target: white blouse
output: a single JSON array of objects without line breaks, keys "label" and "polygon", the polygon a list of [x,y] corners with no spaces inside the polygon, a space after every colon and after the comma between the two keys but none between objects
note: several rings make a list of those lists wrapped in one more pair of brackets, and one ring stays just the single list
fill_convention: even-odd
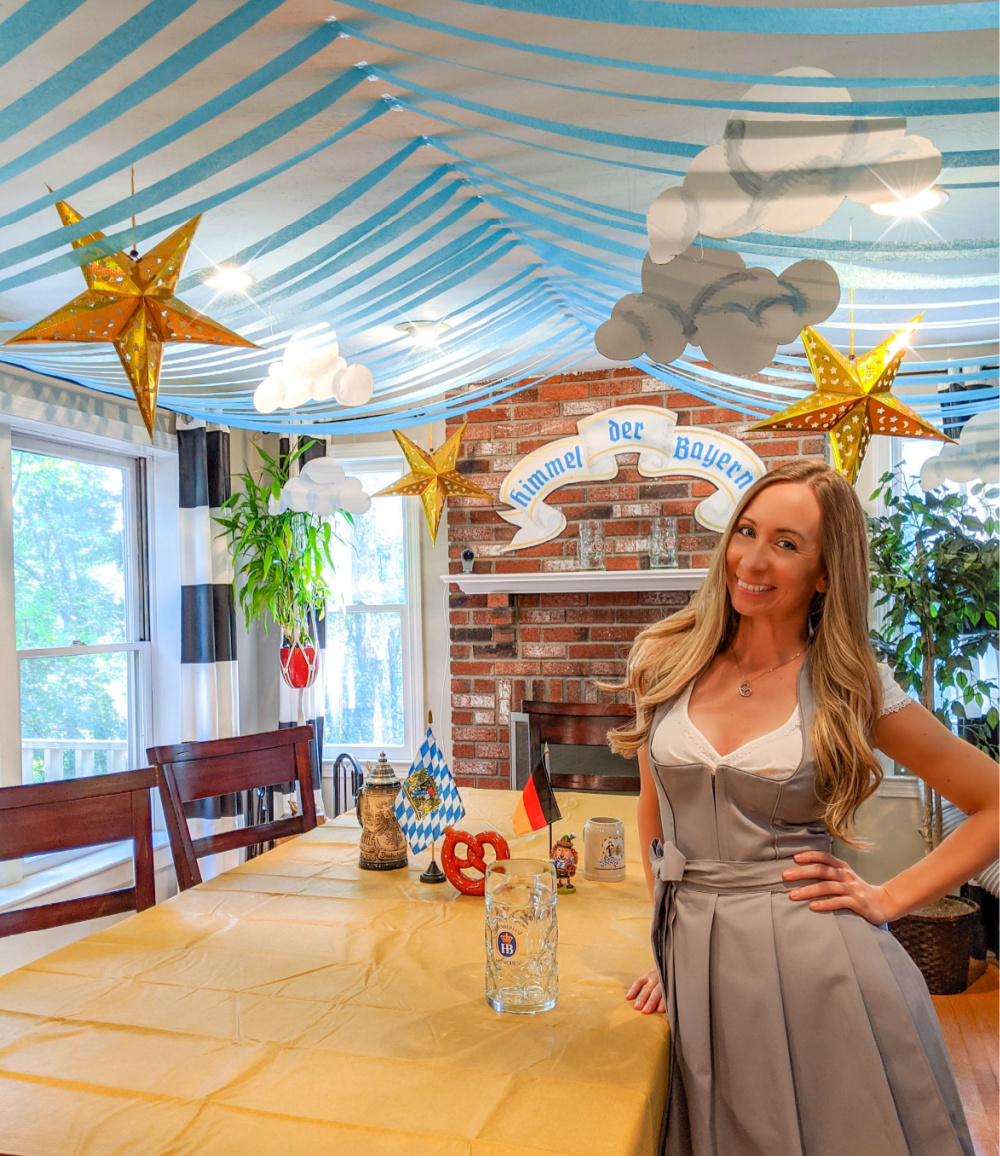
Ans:
[{"label": "white blouse", "polygon": [[[654,762],[669,765],[707,764],[713,772],[721,764],[776,779],[791,777],[801,760],[802,754],[801,712],[798,703],[789,719],[781,726],[744,744],[725,756],[720,755],[691,720],[688,713],[688,706],[694,684],[692,681],[683,691],[657,725],[650,739],[650,755]],[[878,663],[884,695],[881,714],[893,713],[913,701],[896,683],[888,666],[883,663]]]}]

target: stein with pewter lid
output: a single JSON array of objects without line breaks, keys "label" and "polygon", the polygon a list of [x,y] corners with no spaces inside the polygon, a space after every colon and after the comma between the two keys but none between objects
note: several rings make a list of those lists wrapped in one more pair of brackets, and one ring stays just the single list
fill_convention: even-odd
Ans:
[{"label": "stein with pewter lid", "polygon": [[400,784],[383,751],[375,767],[368,765],[364,783],[357,795],[356,813],[362,828],[360,846],[359,867],[369,870],[392,870],[407,867],[407,846],[405,837],[393,809]]}]

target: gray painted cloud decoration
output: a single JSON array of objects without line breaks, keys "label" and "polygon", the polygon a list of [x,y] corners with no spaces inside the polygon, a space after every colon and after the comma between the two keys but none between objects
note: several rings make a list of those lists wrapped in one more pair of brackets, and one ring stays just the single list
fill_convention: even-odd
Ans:
[{"label": "gray painted cloud decoration", "polygon": [[798,261],[779,275],[760,267],[747,268],[738,253],[692,246],[672,260],[659,265],[647,254],[642,267],[642,292],[619,299],[610,318],[597,329],[594,340],[599,353],[612,360],[630,360],[645,354],[658,363],[667,364],[681,356],[688,344],[700,346],[706,358],[722,372],[743,375],[756,373],[771,362],[778,346],[792,342],[803,328],[821,323],[835,311],[840,297],[840,284],[834,269],[824,261]]}]

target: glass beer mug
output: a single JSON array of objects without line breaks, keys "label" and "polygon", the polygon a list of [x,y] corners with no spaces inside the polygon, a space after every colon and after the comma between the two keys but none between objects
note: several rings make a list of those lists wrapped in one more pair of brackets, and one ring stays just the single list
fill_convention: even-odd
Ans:
[{"label": "glass beer mug", "polygon": [[533,859],[509,859],[490,863],[487,869],[485,888],[486,916],[486,1000],[498,1013],[530,1014],[550,1010],[555,1006],[558,993],[556,890],[556,877],[552,862]]}]

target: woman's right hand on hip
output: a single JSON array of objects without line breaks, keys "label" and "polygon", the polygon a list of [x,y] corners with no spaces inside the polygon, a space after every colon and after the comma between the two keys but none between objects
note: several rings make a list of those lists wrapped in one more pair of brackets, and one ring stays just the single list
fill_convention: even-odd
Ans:
[{"label": "woman's right hand on hip", "polygon": [[646,1014],[666,1011],[659,978],[656,969],[652,969],[645,975],[641,976],[631,985],[626,994],[626,999],[633,1000],[635,1009]]}]

